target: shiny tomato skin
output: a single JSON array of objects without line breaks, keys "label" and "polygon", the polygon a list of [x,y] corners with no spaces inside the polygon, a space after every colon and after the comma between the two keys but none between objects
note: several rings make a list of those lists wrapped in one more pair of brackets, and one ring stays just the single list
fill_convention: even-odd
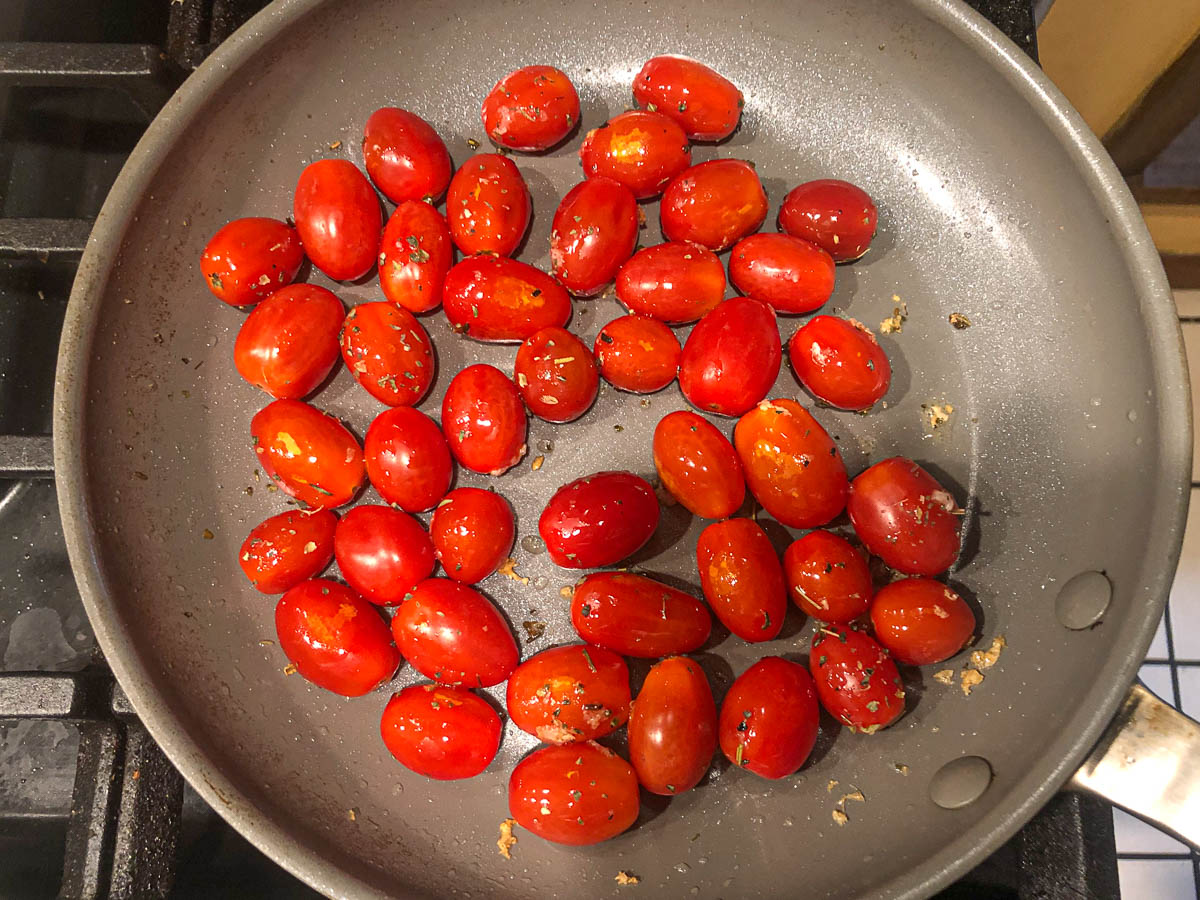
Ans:
[{"label": "shiny tomato skin", "polygon": [[386,623],[373,606],[345,585],[324,579],[314,579],[297,584],[281,597],[276,606],[275,615],[276,630],[281,649],[303,677],[322,688],[347,697],[363,696],[392,677],[401,660]]},{"label": "shiny tomato skin", "polygon": [[736,679],[723,700],[718,727],[719,742],[723,753],[735,765],[768,779],[779,779],[792,774],[804,764],[814,747],[819,728],[819,709],[817,688],[811,675],[803,666],[776,656],[769,656],[761,659]]},{"label": "shiny tomato skin", "polygon": [[454,247],[445,218],[427,202],[407,200],[400,203],[389,218],[383,232],[379,261],[379,276],[381,289],[386,299],[414,313],[422,313],[436,308],[442,301],[442,291],[445,277],[453,263]]},{"label": "shiny tomato skin", "polygon": [[790,191],[782,204],[778,219],[781,231],[812,242],[825,250],[839,263],[858,259],[867,251],[876,231],[877,223],[877,208],[867,193],[851,183],[834,179],[823,179],[802,184]]},{"label": "shiny tomato skin", "polygon": [[411,312],[390,302],[368,302],[353,307],[345,318],[340,337],[341,353],[347,367],[358,383],[376,399],[390,406],[414,406],[423,398],[433,381],[435,365],[433,348],[428,335]]},{"label": "shiny tomato skin", "polygon": [[707,772],[717,745],[717,713],[710,685],[704,672],[696,662],[686,657],[676,656],[661,661],[650,669],[635,700],[627,728],[630,760],[643,787],[655,794],[670,796],[685,792],[698,784]]},{"label": "shiny tomato skin", "polygon": [[364,447],[367,476],[384,501],[411,513],[431,509],[447,494],[453,477],[453,463],[449,448],[439,426],[424,414],[410,407],[397,407],[385,411],[374,419],[365,436]]},{"label": "shiny tomato skin", "polygon": [[565,329],[553,326],[540,330],[526,339],[518,349],[514,366],[514,378],[525,404],[533,414],[549,422],[564,423],[577,419],[589,409],[597,396],[599,384],[599,374],[592,354],[580,339]]},{"label": "shiny tomato skin", "polygon": [[748,487],[767,512],[782,524],[795,528],[813,528],[826,524],[845,508],[849,485],[844,463],[832,439],[811,414],[792,399],[780,398],[771,401],[764,401],[741,417],[734,429],[734,445],[742,464]]},{"label": "shiny tomato skin", "polygon": [[668,117],[658,112],[633,110],[618,114],[601,127],[588,132],[580,149],[581,166],[587,178],[606,177],[623,184],[640,200],[659,196],[671,179],[691,166],[691,153],[687,138],[682,128]]},{"label": "shiny tomato skin", "polygon": [[863,632],[838,625],[826,625],[813,635],[809,664],[821,705],[835,718],[856,732],[871,734],[893,723],[903,715],[905,708],[905,692],[895,663],[881,645]]},{"label": "shiny tomato skin", "polygon": [[235,366],[245,380],[261,388],[276,399],[300,399],[316,390],[335,365],[338,358],[338,334],[346,313],[341,301],[330,291],[315,285],[297,284],[282,288],[252,310],[239,330],[234,349]]},{"label": "shiny tomato skin", "polygon": [[804,314],[819,308],[830,298],[834,287],[835,265],[831,256],[815,244],[785,234],[761,233],[742,238],[732,249],[729,264],[730,281],[741,293],[767,302],[780,314]]},{"label": "shiny tomato skin", "polygon": [[699,410],[737,417],[765,398],[775,381],[782,361],[782,348],[774,311],[764,301],[743,297],[734,297],[707,313],[692,330],[683,348],[679,373],[680,388],[685,398]]},{"label": "shiny tomato skin", "polygon": [[614,564],[637,551],[649,540],[657,527],[660,511],[653,489],[644,479],[625,471],[607,471],[593,474],[564,485],[557,490],[540,515],[538,527],[552,561],[563,568],[596,568]]},{"label": "shiny tomato skin", "polygon": [[711,633],[711,617],[706,606],[693,596],[647,577],[626,572],[599,572],[585,577],[574,587],[571,604],[571,619],[576,631],[584,640],[626,656],[652,658],[691,652],[706,643]]},{"label": "shiny tomato skin", "polygon": [[475,584],[495,572],[510,554],[515,536],[515,519],[508,502],[495,491],[463,486],[452,491],[435,508],[430,524],[430,532],[437,560],[441,563],[447,577],[464,584]]},{"label": "shiny tomato skin", "polygon": [[201,270],[210,291],[221,300],[233,306],[242,306],[257,303],[294,280],[304,260],[304,253],[299,235],[295,228],[279,220],[262,217],[248,217],[233,220],[220,228],[209,241],[201,255]]},{"label": "shiny tomato skin", "polygon": [[822,622],[846,624],[866,613],[873,595],[873,583],[866,556],[845,539],[828,531],[817,529],[796,540],[786,549],[783,560],[786,580],[792,600],[800,610]]},{"label": "shiny tomato skin", "polygon": [[720,259],[710,250],[697,244],[682,242],[668,242],[639,250],[619,271],[616,282],[616,294],[621,303],[632,312],[649,316],[671,324],[682,324],[700,319],[723,301],[726,285],[725,271]]},{"label": "shiny tomato skin", "polygon": [[415,114],[399,108],[385,107],[375,111],[368,119],[364,128],[363,149],[365,167],[372,180],[392,202],[435,200],[445,192],[451,177],[452,164],[444,143],[430,124]]},{"label": "shiny tomato skin", "polygon": [[718,429],[702,417],[690,411],[682,410],[668,414],[656,425],[652,445],[654,464],[663,486],[688,510],[701,518],[722,519],[732,515],[742,504],[745,494],[745,484],[741,463],[731,443]]},{"label": "shiny tomato skin", "polygon": [[652,393],[667,387],[677,376],[682,349],[673,331],[657,319],[640,315],[626,315],[610,321],[599,332],[593,348],[593,354],[598,363],[600,375],[617,389],[636,393]]},{"label": "shiny tomato skin", "polygon": [[323,510],[314,512],[289,511],[272,516],[257,525],[252,529],[239,550],[239,563],[244,573],[258,591],[269,594],[282,593],[320,573],[333,558],[335,528],[338,521],[332,512]]},{"label": "shiny tomato skin", "polygon": [[373,604],[391,606],[399,605],[414,586],[431,575],[436,563],[432,542],[420,523],[410,515],[387,506],[365,504],[356,506],[347,512],[338,522],[334,538],[334,552],[342,575],[351,587]]},{"label": "shiny tomato skin", "polygon": [[323,159],[310,164],[301,174],[295,191],[293,215],[305,252],[314,265],[332,279],[339,281],[353,281],[365,275],[376,263],[381,241],[382,215],[379,199],[369,181],[354,164],[345,159]]},{"label": "shiny tomato skin", "polygon": [[782,567],[769,538],[757,523],[748,518],[736,518],[710,524],[700,535],[696,550],[698,570],[704,596],[720,621],[734,634],[749,642],[761,642],[778,637],[787,609],[787,597]]},{"label": "shiny tomato skin", "polygon": [[731,246],[741,238],[757,230],[765,220],[767,209],[767,198],[760,180],[752,165],[745,161],[734,159],[717,159],[695,165],[674,178],[665,189],[661,203],[660,218],[664,237],[670,241],[691,241],[718,252]]},{"label": "shiny tomato skin", "polygon": [[424,776],[440,780],[455,780],[473,777],[483,772],[496,756],[502,733],[502,724],[499,716],[487,701],[467,689],[430,684],[409,686],[392,696],[384,709],[381,721],[381,736],[390,753],[405,767]]},{"label": "shiny tomato skin", "polygon": [[948,569],[958,556],[960,545],[959,529],[961,512],[955,499],[934,477],[912,460],[901,457],[894,457],[876,464],[859,474],[851,484],[847,508],[854,529],[868,551],[899,572],[910,575],[934,576]]},{"label": "shiny tomato skin", "polygon": [[527,422],[525,408],[516,385],[501,371],[490,365],[475,364],[459,372],[451,381],[443,398],[442,409],[442,427],[450,450],[459,463],[476,472],[494,475],[502,474],[518,462],[526,451]]},{"label": "shiny tomato skin", "polygon": [[484,100],[481,111],[484,128],[491,140],[500,145],[517,151],[532,152],[547,150],[564,140],[580,120],[580,103],[575,87],[564,72],[551,66],[531,65],[514,70],[499,80]]},{"label": "shiny tomato skin", "polygon": [[337,419],[308,404],[295,400],[275,400],[257,413],[251,421],[251,433],[256,455],[268,476],[276,480],[284,492],[315,509],[333,508],[347,503],[357,494],[365,479],[363,451],[354,435]]},{"label": "shiny tomato skin", "polygon": [[492,342],[521,342],[546,326],[565,326],[570,318],[572,306],[569,294],[554,278],[528,264],[503,257],[483,255],[464,259],[451,268],[444,282],[443,293],[444,311],[454,330],[476,340]]},{"label": "shiny tomato skin", "polygon": [[877,593],[870,607],[871,622],[876,638],[898,662],[913,665],[927,665],[941,662],[956,654],[968,643],[976,628],[976,618],[964,600],[945,584],[931,579],[916,577],[902,579],[888,584]]},{"label": "shiny tomato skin", "polygon": [[446,214],[453,242],[465,254],[491,253],[501,257],[511,257],[524,239],[531,219],[532,203],[527,186],[517,166],[505,156],[490,153],[476,155],[463,164],[451,179],[446,199]]},{"label": "shiny tomato skin", "polygon": [[628,667],[619,655],[599,647],[584,645],[570,645],[545,650],[520,664],[508,679],[505,706],[514,725],[548,743],[561,744],[586,741],[609,734],[624,724],[629,717],[631,698]]},{"label": "shiny tomato skin", "polygon": [[789,359],[798,379],[813,395],[835,407],[848,410],[868,410],[886,394],[891,382],[891,367],[887,356],[870,330],[860,322],[821,314],[811,319],[792,336],[788,346]]},{"label": "shiny tomato skin", "polygon": [[634,251],[638,239],[639,213],[636,199],[627,187],[609,178],[595,177],[579,183],[566,194],[556,210],[552,225],[550,251],[553,274],[573,295],[588,296],[598,293],[616,277],[617,272]]},{"label": "shiny tomato skin", "polygon": [[695,60],[675,55],[661,55],[648,60],[634,78],[633,92],[636,102],[644,108],[660,110],[678,123],[692,140],[719,141],[729,136],[738,126],[744,102],[743,94],[734,84],[711,68]]}]

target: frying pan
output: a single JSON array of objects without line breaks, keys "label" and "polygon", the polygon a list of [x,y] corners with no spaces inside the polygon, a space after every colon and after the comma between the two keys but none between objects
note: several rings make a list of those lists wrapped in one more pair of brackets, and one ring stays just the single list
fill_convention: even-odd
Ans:
[{"label": "frying pan", "polygon": [[[104,652],[147,727],[186,777],[222,815],[282,865],[330,896],[597,896],[615,892],[619,869],[664,895],[906,897],[929,895],[994,850],[1071,777],[1157,815],[1184,837],[1199,840],[1194,799],[1196,727],[1130,686],[1160,616],[1179,552],[1190,478],[1191,436],[1186,370],[1173,307],[1155,252],[1117,173],[1086,127],[1039,71],[977,14],[950,0],[780,2],[690,0],[659,11],[637,2],[296,0],[271,6],[233,37],[178,90],[136,148],[99,217],[72,292],[59,362],[55,428],[59,492],[74,571]],[[316,157],[360,157],[361,124],[378,105],[401,104],[434,122],[460,164],[481,135],[479,101],[502,73],[535,60],[562,66],[580,87],[585,129],[630,105],[630,78],[648,56],[678,52],[710,62],[746,92],[743,126],[722,146],[697,146],[695,160],[741,156],[756,161],[775,211],[788,187],[814,177],[841,176],[867,187],[881,207],[879,238],[861,263],[840,268],[830,308],[876,326],[901,298],[909,311],[902,332],[881,337],[896,372],[886,408],[865,416],[817,409],[853,472],[897,452],[927,463],[966,505],[964,554],[950,578],[979,609],[981,648],[1003,634],[1008,646],[968,697],[922,670],[909,673],[909,713],[894,727],[869,737],[830,727],[800,774],[772,784],[716,761],[700,788],[667,802],[647,798],[637,827],[605,845],[570,850],[524,834],[506,862],[495,847],[509,770],[534,742],[509,726],[498,759],[482,777],[465,783],[432,783],[396,765],[377,736],[386,691],[346,701],[286,675],[272,627],[273,600],[252,591],[236,567],[235,552],[250,526],[285,505],[256,474],[247,423],[266,398],[235,376],[231,346],[243,316],[207,295],[196,265],[206,238],[231,217],[287,214],[298,172]],[[521,632],[524,654],[573,639],[560,589],[575,579],[552,565],[535,538],[536,513],[559,484],[593,471],[623,467],[649,476],[652,425],[684,402],[675,386],[643,400],[606,389],[582,421],[558,427],[531,420],[527,460],[494,482],[460,469],[457,484],[495,484],[518,512],[517,581],[494,575],[482,584]],[[545,157],[517,158],[534,194],[535,219],[523,258],[546,267],[549,224],[557,199],[580,178],[576,138]],[[674,505],[633,565],[695,588],[694,543],[702,524]],[[699,656],[719,693],[760,654],[804,654],[810,627],[794,612],[777,641],[752,647],[720,633]],[[423,320],[436,341],[440,375],[423,408],[435,415],[450,374],[478,360],[509,369],[515,352],[454,336],[439,312]],[[314,399],[361,433],[381,408],[342,371]],[[611,298],[576,302],[572,327],[588,341],[620,310]],[[349,304],[381,298],[375,280],[333,287]],[[931,432],[921,405],[952,404],[951,420]],[[838,796],[859,789],[843,828],[830,817]],[[806,398],[785,369],[773,395]],[[524,641],[522,621],[547,622],[543,638]],[[643,245],[659,240],[653,203]],[[950,328],[949,313],[966,314],[970,329]],[[418,680],[404,667],[394,685]],[[780,320],[785,339],[799,322]]]}]

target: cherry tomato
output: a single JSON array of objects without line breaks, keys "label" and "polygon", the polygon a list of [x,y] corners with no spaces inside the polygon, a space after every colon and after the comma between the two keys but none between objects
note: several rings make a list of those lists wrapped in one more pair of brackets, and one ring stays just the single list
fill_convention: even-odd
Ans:
[{"label": "cherry tomato", "polygon": [[491,601],[470,587],[444,578],[430,578],[418,584],[397,611],[391,622],[392,631],[404,658],[423,675],[442,684],[488,687],[507,679],[519,662],[519,653],[515,640],[503,616]]},{"label": "cherry tomato", "polygon": [[672,330],[658,320],[643,315],[626,315],[611,321],[602,328],[594,344],[593,353],[599,365],[600,374],[611,384],[619,389],[636,393],[652,393],[666,387],[676,378],[681,354],[681,347]]},{"label": "cherry tomato", "polygon": [[508,258],[483,255],[463,260],[451,268],[445,279],[443,290],[444,311],[454,330],[480,341],[521,342],[546,326],[566,326],[571,314],[571,300],[566,290],[552,277],[530,265]]},{"label": "cherry tomato", "polygon": [[664,191],[660,211],[663,235],[670,241],[693,241],[716,252],[729,247],[741,238],[757,230],[764,221],[767,210],[767,198],[756,171],[748,162],[734,159],[719,159],[698,164],[686,170],[672,180]]},{"label": "cherry tomato", "polygon": [[959,522],[960,509],[952,494],[916,462],[902,457],[894,457],[876,464],[858,475],[851,485],[847,508],[854,529],[869,552],[879,557],[888,565],[904,574],[931,576],[945,571],[956,559],[960,549]]},{"label": "cherry tomato", "polygon": [[689,511],[702,518],[723,519],[733,514],[744,501],[745,484],[740,461],[731,444],[718,429],[702,417],[689,411],[683,410],[666,415],[657,425],[653,437],[653,454],[655,466],[664,487]]},{"label": "cherry tomato", "polygon": [[767,779],[783,778],[798,770],[808,758],[815,744],[819,726],[818,694],[813,679],[803,666],[776,656],[768,656],[759,660],[734,681],[722,703],[718,728],[721,749],[727,758],[736,765]]},{"label": "cherry tomato", "polygon": [[558,488],[539,517],[538,529],[553,563],[564,568],[596,568],[613,564],[636,552],[650,539],[658,524],[659,508],[653,489],[644,479],[625,471],[607,471],[578,479]]},{"label": "cherry tomato", "polygon": [[837,625],[827,625],[813,635],[809,663],[821,704],[833,716],[856,732],[870,734],[888,726],[902,716],[905,708],[905,694],[896,664],[877,642],[862,632]]},{"label": "cherry tomato", "polygon": [[517,667],[507,682],[506,707],[514,725],[548,743],[559,744],[585,741],[611,733],[625,723],[629,715],[631,699],[628,668],[620,656],[603,648],[584,645],[574,645],[553,648],[537,654]]},{"label": "cherry tomato", "polygon": [[261,217],[247,217],[233,220],[220,228],[209,241],[201,255],[201,269],[209,290],[217,297],[234,307],[256,303],[293,281],[304,259],[304,253],[297,230],[278,220]]},{"label": "cherry tomato", "polygon": [[244,379],[261,388],[276,399],[299,399],[314,391],[331,371],[338,358],[338,333],[345,316],[345,310],[340,300],[328,290],[314,285],[300,284],[283,287],[252,311],[239,330],[234,349],[235,366]]},{"label": "cherry tomato", "polygon": [[379,261],[379,275],[382,292],[387,299],[414,313],[422,313],[433,309],[441,303],[444,279],[453,262],[454,250],[445,218],[429,204],[421,201],[407,200],[399,204],[388,220],[383,233]]},{"label": "cherry tomato", "polygon": [[626,572],[599,572],[586,577],[574,587],[571,604],[571,619],[576,631],[585,640],[626,656],[655,658],[693,651],[702,646],[711,635],[711,616],[702,602],[688,594],[647,577]]},{"label": "cherry tomato", "polygon": [[487,701],[467,689],[425,684],[411,686],[393,695],[386,706],[381,719],[381,735],[387,748],[402,765],[419,774],[439,780],[453,780],[473,777],[484,771],[494,758],[498,749],[502,732],[501,718]]},{"label": "cherry tomato", "polygon": [[515,518],[507,501],[494,491],[468,487],[452,490],[434,511],[430,524],[430,531],[436,556],[449,578],[467,584],[477,583],[496,571],[511,552],[515,535]]},{"label": "cherry tomato", "polygon": [[353,163],[343,159],[323,159],[310,164],[301,174],[295,191],[293,215],[305,252],[316,267],[336,281],[353,281],[365,275],[376,262],[381,242],[382,214],[379,199],[367,179]]},{"label": "cherry tomato", "polygon": [[889,360],[869,329],[858,321],[822,315],[815,317],[798,329],[789,342],[788,353],[797,378],[813,395],[835,407],[850,410],[867,410],[885,395],[890,385],[891,371]]},{"label": "cherry tomato", "polygon": [[489,137],[496,143],[514,150],[529,152],[546,150],[563,141],[580,120],[580,104],[576,89],[566,74],[553,66],[531,65],[513,71],[499,81],[485,99],[482,106],[483,125]]},{"label": "cherry tomato", "polygon": [[637,199],[649,199],[659,195],[671,179],[691,165],[691,153],[687,138],[682,128],[668,117],[658,112],[633,110],[618,114],[601,127],[588,132],[579,151],[583,171],[588,178],[603,177],[611,178],[627,187]]},{"label": "cherry tomato", "polygon": [[942,662],[960,651],[971,638],[976,626],[975,616],[964,600],[945,584],[931,579],[917,577],[898,580],[882,588],[871,603],[870,615],[876,638],[899,662],[914,665],[926,665]]},{"label": "cherry tomato", "polygon": [[679,324],[695,321],[717,307],[724,297],[726,282],[724,267],[714,252],[697,244],[682,242],[669,242],[639,250],[619,271],[616,282],[616,296],[632,312],[647,315],[668,323]]},{"label": "cherry tomato", "polygon": [[784,234],[762,233],[744,238],[733,247],[730,258],[730,280],[743,294],[768,302],[778,313],[793,314],[808,313],[818,308],[828,300],[834,288],[835,266],[832,257],[821,248],[807,241]]},{"label": "cherry tomato", "polygon": [[596,177],[583,181],[568,192],[557,208],[552,225],[550,251],[554,276],[573,294],[585,296],[596,294],[614,279],[621,266],[632,254],[637,243],[639,224],[639,211],[636,200],[628,188],[610,178]]},{"label": "cherry tomato", "polygon": [[532,206],[527,186],[516,165],[509,159],[499,154],[476,154],[466,162],[451,179],[446,200],[446,214],[453,241],[464,254],[491,253],[503,257],[511,256],[521,244],[530,223]]},{"label": "cherry tomato", "polygon": [[275,400],[257,413],[251,421],[251,433],[256,455],[268,476],[274,478],[284,492],[314,509],[333,508],[347,503],[357,494],[365,479],[363,451],[357,440],[339,420],[305,403],[295,400]]},{"label": "cherry tomato", "polygon": [[724,302],[703,317],[690,333],[682,351],[679,374],[680,388],[685,398],[697,408],[725,415],[735,416],[744,413],[764,398],[776,380],[782,357],[782,349],[774,312],[768,304],[751,298],[737,297]]},{"label": "cherry tomato", "polygon": [[730,631],[748,642],[759,642],[773,639],[779,634],[787,608],[787,598],[782,567],[769,538],[757,522],[744,518],[736,518],[710,524],[700,535],[697,546],[697,564],[704,596],[718,618]]},{"label": "cherry tomato", "polygon": [[340,338],[342,356],[349,370],[361,386],[375,398],[390,406],[413,406],[423,398],[433,381],[435,366],[433,349],[427,333],[407,309],[388,302],[369,302],[353,307],[345,319]]},{"label": "cherry tomato", "polygon": [[877,208],[865,191],[848,182],[832,179],[823,179],[802,184],[788,193],[780,209],[779,224],[781,231],[812,242],[825,250],[839,263],[855,260],[866,252],[875,233],[877,224]]},{"label": "cherry tomato", "polygon": [[399,605],[414,586],[431,575],[436,564],[433,545],[428,535],[418,521],[404,512],[380,505],[359,505],[350,510],[339,520],[334,538],[334,550],[341,573],[350,586],[368,600],[379,605]]},{"label": "cherry tomato", "polygon": [[326,567],[333,557],[335,528],[339,520],[329,511],[306,512],[288,511],[265,519],[251,530],[239,551],[239,562],[244,573],[257,590],[267,594],[281,593],[304,581],[314,577]]},{"label": "cherry tomato", "polygon": [[577,419],[591,406],[598,392],[599,377],[595,361],[586,345],[575,335],[562,328],[554,326],[542,329],[524,341],[517,352],[514,368],[514,378],[526,405],[533,414],[547,421],[562,424]]},{"label": "cherry tomato", "polygon": [[734,445],[742,464],[748,486],[759,503],[779,522],[792,528],[814,528],[829,522],[844,509],[848,490],[848,478],[843,461],[832,439],[808,411],[791,399],[780,398],[769,402],[765,401],[739,419],[734,432]]},{"label": "cherry tomato", "polygon": [[648,60],[634,78],[633,91],[635,101],[644,108],[659,110],[678,122],[689,138],[704,141],[719,141],[729,136],[737,128],[744,103],[743,95],[734,84],[706,65],[683,56],[663,55]]},{"label": "cherry tomato", "polygon": [[419,116],[399,108],[385,107],[375,111],[368,119],[364,128],[363,149],[365,167],[372,180],[391,201],[398,204],[408,200],[436,200],[445,192],[451,176],[452,164],[445,145],[432,126]]},{"label": "cherry tomato", "polygon": [[676,656],[663,660],[650,668],[634,704],[628,725],[628,737],[630,760],[643,787],[654,794],[675,795],[695,787],[707,772],[717,745],[717,713],[711,689],[703,670],[691,659]]},{"label": "cherry tomato", "polygon": [[514,769],[509,782],[509,811],[520,826],[547,840],[566,845],[589,845],[609,839],[628,829],[637,818],[640,805],[637,778],[631,766],[614,752],[593,742],[542,747],[525,757]]},{"label": "cherry tomato", "polygon": [[792,542],[785,552],[783,560],[786,579],[792,600],[804,613],[824,622],[846,624],[867,612],[873,593],[872,580],[866,557],[848,541],[833,533],[817,529]]},{"label": "cherry tomato", "polygon": [[526,451],[527,422],[524,403],[515,384],[497,368],[484,364],[476,364],[463,369],[452,379],[443,398],[442,409],[442,425],[449,448],[459,463],[474,471],[495,475],[502,474],[518,462]]},{"label": "cherry tomato", "polygon": [[275,612],[276,631],[281,649],[304,678],[322,688],[347,697],[363,696],[392,677],[400,663],[400,656],[384,621],[374,607],[345,585],[324,579],[312,579],[292,587],[278,601]]},{"label": "cherry tomato", "polygon": [[364,443],[367,476],[384,501],[408,512],[418,512],[432,508],[447,494],[453,476],[453,464],[447,443],[438,425],[422,413],[409,407],[396,407],[378,415],[367,430]]}]

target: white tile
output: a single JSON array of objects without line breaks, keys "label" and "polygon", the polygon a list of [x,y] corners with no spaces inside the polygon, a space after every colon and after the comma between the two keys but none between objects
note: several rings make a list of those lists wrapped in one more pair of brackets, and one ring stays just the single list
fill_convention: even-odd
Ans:
[{"label": "white tile", "polygon": [[1195,317],[1200,318],[1200,290],[1193,289],[1185,290],[1180,289],[1173,292],[1178,314],[1181,317]]},{"label": "white tile", "polygon": [[1181,704],[1182,711],[1193,718],[1200,719],[1200,667],[1184,666],[1178,669]]},{"label": "white tile", "polygon": [[[1193,489],[1181,556],[1170,594],[1171,626],[1176,659],[1200,660],[1200,489]],[[1193,357],[1193,378],[1200,372],[1200,341]],[[1194,404],[1200,395],[1194,389],[1193,396]],[[1200,331],[1200,323],[1190,327]]]},{"label": "white tile", "polygon": [[1139,677],[1145,686],[1160,699],[1170,705],[1174,706],[1174,694],[1169,664],[1144,663],[1139,670]]},{"label": "white tile", "polygon": [[1196,887],[1191,860],[1142,860],[1120,859],[1118,863],[1121,900],[1197,900]]},{"label": "white tile", "polygon": [[1189,851],[1187,846],[1123,810],[1113,808],[1113,820],[1117,854],[1173,853],[1187,854]]}]

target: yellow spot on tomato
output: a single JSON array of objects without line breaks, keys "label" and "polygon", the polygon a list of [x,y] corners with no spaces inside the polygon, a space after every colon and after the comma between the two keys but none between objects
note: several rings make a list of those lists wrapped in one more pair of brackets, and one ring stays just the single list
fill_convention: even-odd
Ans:
[{"label": "yellow spot on tomato", "polygon": [[281,431],[277,433],[276,439],[284,448],[289,456],[300,456],[302,453],[301,449],[296,441],[288,432]]}]

